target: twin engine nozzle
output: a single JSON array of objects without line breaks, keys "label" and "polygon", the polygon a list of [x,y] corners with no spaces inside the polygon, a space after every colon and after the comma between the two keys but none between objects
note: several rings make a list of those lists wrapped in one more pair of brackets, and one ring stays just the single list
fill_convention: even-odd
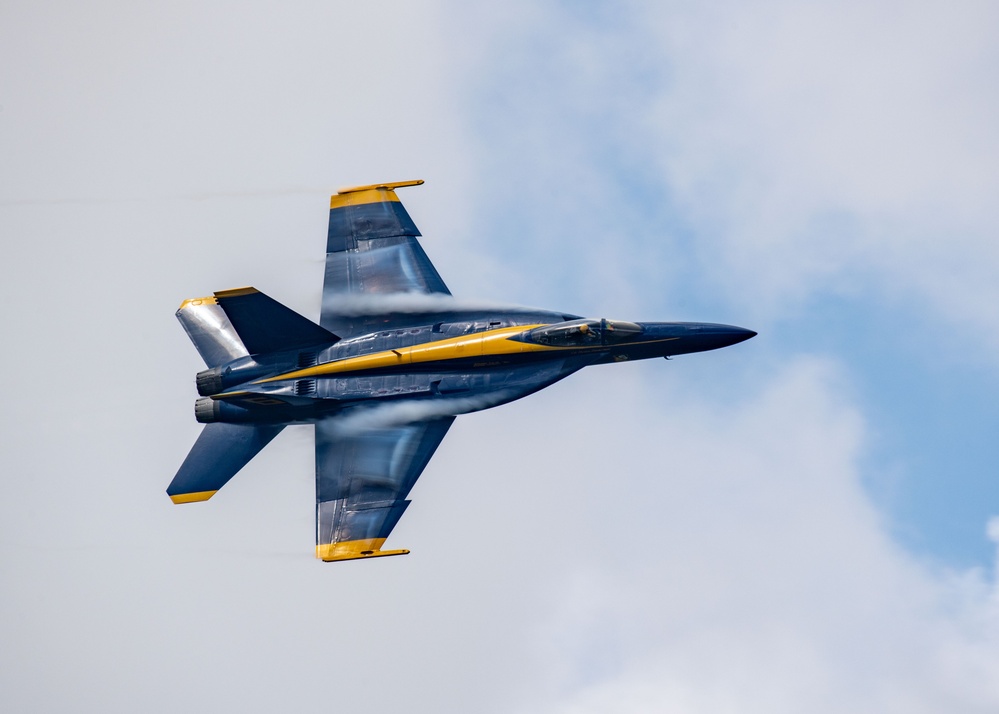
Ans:
[{"label": "twin engine nozzle", "polygon": [[266,361],[262,364],[250,355],[197,373],[196,378],[197,392],[202,396],[209,396],[218,394],[237,385],[285,370],[294,368],[295,362],[285,355],[277,355],[277,359]]},{"label": "twin engine nozzle", "polygon": [[[213,423],[219,420],[221,410],[219,402],[209,397],[203,397],[195,401],[195,416],[198,423]],[[199,392],[200,390],[200,382],[199,384]]]},{"label": "twin engine nozzle", "polygon": [[232,423],[251,423],[261,421],[259,409],[249,409],[243,406],[208,397],[203,397],[196,400],[195,405],[195,418],[200,423],[209,424],[217,422]]},{"label": "twin engine nozzle", "polygon": [[220,393],[223,389],[223,371],[221,367],[216,367],[199,372],[196,376],[196,383],[198,394],[204,397]]}]

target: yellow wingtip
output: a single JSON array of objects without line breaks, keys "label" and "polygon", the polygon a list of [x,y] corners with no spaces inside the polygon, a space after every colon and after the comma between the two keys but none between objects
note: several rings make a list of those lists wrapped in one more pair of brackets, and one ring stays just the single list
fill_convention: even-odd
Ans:
[{"label": "yellow wingtip", "polygon": [[383,189],[392,190],[402,187],[418,186],[423,184],[425,180],[419,179],[413,180],[365,185],[342,188],[338,189],[338,195],[369,190]]},{"label": "yellow wingtip", "polygon": [[406,549],[398,549],[396,550],[375,551],[368,553],[364,553],[353,555],[336,555],[328,557],[319,557],[324,562],[336,562],[349,560],[362,559],[409,554],[411,552]]},{"label": "yellow wingtip", "polygon": [[367,539],[326,544],[317,544],[316,549],[316,557],[325,562],[330,562],[408,554],[410,551],[405,549],[387,550],[380,550],[381,545],[386,541],[383,537],[378,539]]},{"label": "yellow wingtip", "polygon": [[195,492],[191,493],[169,495],[174,504],[180,504],[207,501],[218,491],[216,490],[212,491]]},{"label": "yellow wingtip", "polygon": [[423,180],[404,181],[351,187],[339,189],[338,193],[330,197],[330,210],[346,207],[389,202],[400,202],[394,190],[401,187],[422,185]]}]

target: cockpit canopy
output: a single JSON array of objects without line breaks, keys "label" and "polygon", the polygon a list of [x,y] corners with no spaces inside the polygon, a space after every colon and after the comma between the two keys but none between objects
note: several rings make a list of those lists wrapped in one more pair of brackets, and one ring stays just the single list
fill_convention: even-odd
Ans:
[{"label": "cockpit canopy", "polygon": [[643,328],[635,323],[602,319],[598,320],[580,319],[536,328],[528,332],[526,337],[529,341],[545,345],[565,347],[582,347],[614,344],[632,339],[641,334]]}]

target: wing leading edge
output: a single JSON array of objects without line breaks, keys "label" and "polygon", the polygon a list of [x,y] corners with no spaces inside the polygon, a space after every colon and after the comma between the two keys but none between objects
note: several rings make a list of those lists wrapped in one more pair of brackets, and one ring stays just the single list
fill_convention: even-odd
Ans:
[{"label": "wing leading edge", "polygon": [[381,550],[382,546],[408,506],[407,496],[454,421],[452,416],[397,426],[361,430],[349,430],[335,418],[316,423],[316,483],[317,557],[325,561],[333,561],[406,554],[409,550]]}]

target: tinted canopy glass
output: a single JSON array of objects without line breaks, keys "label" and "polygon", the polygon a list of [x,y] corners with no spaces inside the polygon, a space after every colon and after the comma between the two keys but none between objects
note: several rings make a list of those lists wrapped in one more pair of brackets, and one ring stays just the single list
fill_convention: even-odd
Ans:
[{"label": "tinted canopy glass", "polygon": [[527,334],[528,339],[539,344],[566,347],[580,347],[606,345],[624,341],[635,337],[643,331],[638,324],[621,321],[580,319],[536,328]]}]

